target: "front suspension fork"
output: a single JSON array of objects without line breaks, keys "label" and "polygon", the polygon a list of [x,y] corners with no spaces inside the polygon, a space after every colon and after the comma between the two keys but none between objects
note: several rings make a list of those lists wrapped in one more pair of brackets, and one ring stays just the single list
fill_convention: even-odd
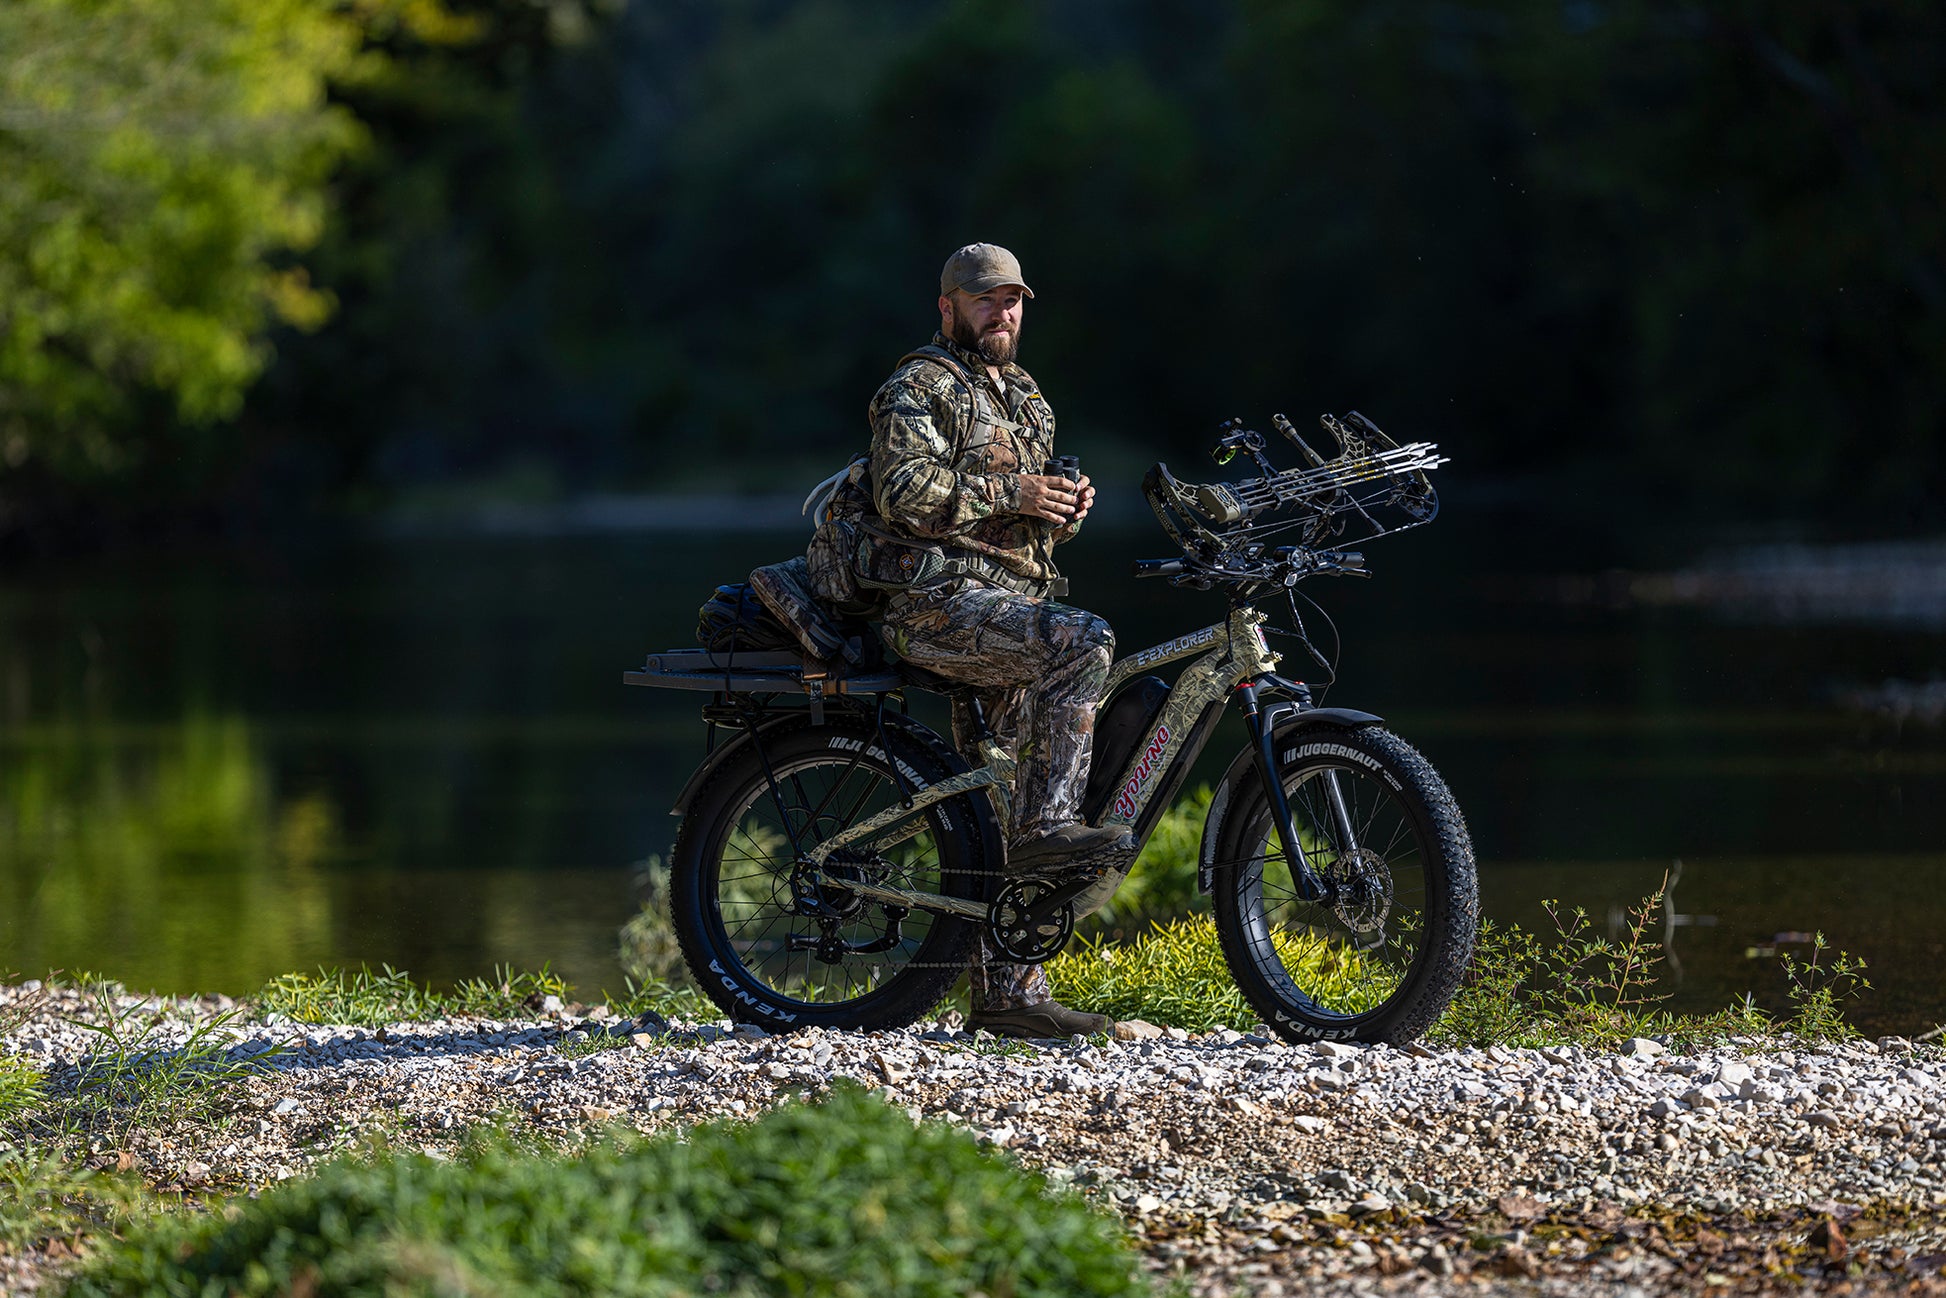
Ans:
[{"label": "front suspension fork", "polygon": [[[1259,702],[1256,683],[1247,681],[1236,687],[1243,703],[1245,721],[1251,735],[1259,769],[1270,806],[1274,826],[1289,864],[1298,896],[1305,902],[1331,902],[1332,886],[1312,869],[1297,834],[1288,798],[1284,789],[1274,750],[1274,726],[1268,723]],[[1350,835],[1350,822],[1334,772],[1326,772],[1327,791],[1341,836]],[[1350,850],[1349,838],[1345,837],[1346,850]]]}]

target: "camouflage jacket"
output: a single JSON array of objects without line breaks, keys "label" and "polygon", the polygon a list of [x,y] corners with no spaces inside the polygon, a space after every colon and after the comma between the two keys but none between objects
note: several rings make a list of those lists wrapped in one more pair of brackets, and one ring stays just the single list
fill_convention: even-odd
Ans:
[{"label": "camouflage jacket", "polygon": [[[1058,579],[1051,548],[1076,534],[1078,523],[1058,528],[1017,512],[1020,473],[1039,473],[1053,449],[1055,419],[1033,378],[1015,364],[1002,367],[1003,390],[995,385],[979,358],[935,333],[933,344],[955,355],[974,382],[978,401],[963,381],[937,360],[916,357],[901,364],[870,402],[872,480],[878,514],[893,529],[980,555],[1016,574],[1039,582]],[[994,415],[1019,427],[990,423],[984,416]]]}]

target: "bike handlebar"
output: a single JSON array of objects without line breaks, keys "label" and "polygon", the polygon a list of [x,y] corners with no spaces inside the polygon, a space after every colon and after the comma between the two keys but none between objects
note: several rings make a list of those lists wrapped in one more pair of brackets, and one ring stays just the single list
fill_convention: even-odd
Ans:
[{"label": "bike handlebar", "polygon": [[1133,560],[1133,575],[1138,578],[1151,577],[1168,577],[1180,575],[1187,571],[1187,563],[1182,559],[1146,560]]}]

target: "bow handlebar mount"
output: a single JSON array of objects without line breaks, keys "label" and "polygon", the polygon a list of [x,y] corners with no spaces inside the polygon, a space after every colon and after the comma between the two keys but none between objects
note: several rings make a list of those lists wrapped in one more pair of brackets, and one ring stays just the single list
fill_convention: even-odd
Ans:
[{"label": "bow handlebar mount", "polygon": [[[1261,472],[1241,481],[1202,484],[1181,482],[1160,462],[1144,477],[1143,492],[1165,533],[1184,551],[1182,559],[1136,560],[1135,575],[1165,577],[1178,585],[1254,587],[1289,586],[1309,575],[1368,575],[1362,554],[1342,547],[1425,524],[1436,516],[1439,502],[1426,473],[1448,462],[1429,441],[1400,446],[1355,410],[1342,417],[1322,415],[1319,426],[1336,442],[1337,455],[1326,457],[1303,439],[1283,414],[1273,416],[1273,426],[1304,457],[1305,467],[1279,471],[1266,456],[1266,438],[1234,418],[1221,425],[1211,455],[1221,465],[1245,454]],[[1270,540],[1288,535],[1288,543],[1272,546]]]}]

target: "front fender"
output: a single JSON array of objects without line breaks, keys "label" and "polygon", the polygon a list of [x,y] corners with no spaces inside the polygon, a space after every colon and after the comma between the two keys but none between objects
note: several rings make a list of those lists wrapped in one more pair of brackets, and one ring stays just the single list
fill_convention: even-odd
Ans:
[{"label": "front fender", "polygon": [[[1252,745],[1246,745],[1228,767],[1214,792],[1206,819],[1199,856],[1198,889],[1205,896],[1213,893],[1216,867],[1216,844],[1233,798],[1249,781],[1257,778],[1257,760]],[[1356,730],[1383,724],[1383,718],[1366,712],[1343,708],[1321,708],[1299,709],[1294,703],[1284,702],[1264,709],[1274,738],[1280,742],[1312,729]]]}]

